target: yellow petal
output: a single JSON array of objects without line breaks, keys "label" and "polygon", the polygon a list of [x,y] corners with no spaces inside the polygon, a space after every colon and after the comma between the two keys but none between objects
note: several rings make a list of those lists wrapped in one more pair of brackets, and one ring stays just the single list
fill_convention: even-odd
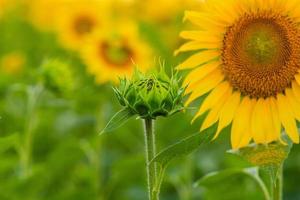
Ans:
[{"label": "yellow petal", "polygon": [[290,107],[289,103],[287,99],[284,95],[280,94],[277,97],[277,104],[279,115],[280,120],[287,133],[287,134],[294,143],[299,143],[299,136],[297,128],[295,118],[294,120],[293,114]]},{"label": "yellow petal", "polygon": [[230,92],[228,91],[222,96],[222,100],[217,102],[212,108],[210,112],[209,112],[202,125],[200,131],[202,131],[210,127],[218,121],[220,112],[224,105],[224,104],[229,97],[230,97],[231,91]]},{"label": "yellow petal", "polygon": [[296,74],[298,75],[295,75],[296,82],[297,82],[299,86],[300,84],[300,74]]},{"label": "yellow petal", "polygon": [[220,62],[216,61],[212,61],[208,63],[195,69],[188,74],[185,79],[183,83],[184,86],[191,85],[196,82],[204,78],[213,71],[220,66]]},{"label": "yellow petal", "polygon": [[273,97],[269,97],[271,98],[268,98],[270,106],[271,111],[272,119],[273,128],[272,129],[273,131],[271,132],[272,136],[273,139],[276,140],[276,137],[280,141],[285,144],[286,143],[282,141],[281,136],[281,124],[279,116],[278,107],[277,109],[276,99]]},{"label": "yellow petal", "polygon": [[254,107],[251,119],[251,132],[253,136],[255,143],[260,144],[267,143],[267,132],[265,124],[267,123],[266,120],[266,119],[271,117],[269,116],[267,116],[267,110],[266,106],[264,102],[264,99],[261,98],[257,100]]},{"label": "yellow petal", "polygon": [[293,93],[292,89],[288,88],[285,92],[286,92],[286,97],[288,100],[290,106],[295,118],[299,121],[300,121],[300,101],[298,101],[295,97],[294,93]]},{"label": "yellow petal", "polygon": [[204,50],[190,57],[182,63],[179,65],[177,67],[178,70],[190,69],[195,67],[200,66],[206,63],[215,59],[220,56],[219,52],[215,50]]},{"label": "yellow petal", "polygon": [[286,8],[285,8],[288,13],[289,11],[289,15],[293,18],[297,18],[298,20],[300,16],[299,5],[299,1],[297,0],[290,0],[285,2],[287,3],[285,4]]},{"label": "yellow petal", "polygon": [[238,107],[240,103],[241,96],[239,92],[234,92],[228,99],[220,112],[219,122],[217,131],[213,139],[217,138],[221,131],[232,122],[233,119]]},{"label": "yellow petal", "polygon": [[265,114],[264,118],[265,124],[264,124],[266,136],[266,143],[270,143],[279,139],[278,137],[273,137],[275,136],[274,132],[275,134],[276,129],[275,129],[272,117],[271,105],[269,101],[268,100],[264,100]]},{"label": "yellow petal", "polygon": [[254,101],[252,100],[248,97],[244,97],[242,101],[237,110],[233,120],[231,134],[231,141],[233,149],[237,149],[245,146],[248,145],[251,140],[251,136],[250,125],[252,112],[254,105]]},{"label": "yellow petal", "polygon": [[224,1],[216,0],[209,0],[211,1],[206,1],[206,4],[209,10],[208,12],[210,13],[214,12],[219,21],[225,22],[228,24],[232,24],[236,19],[238,15],[238,12],[236,12],[240,9],[236,9],[236,1],[234,0],[228,0]]},{"label": "yellow petal", "polygon": [[224,101],[223,97],[225,93],[231,92],[232,89],[230,85],[227,81],[225,81],[218,85],[206,98],[203,102],[199,110],[192,121],[193,121],[200,116],[210,109],[214,107],[218,102],[224,102]]},{"label": "yellow petal", "polygon": [[216,30],[220,31],[223,30],[224,32],[227,25],[228,24],[223,23],[220,21],[219,21],[211,15],[206,14],[198,12],[192,11],[185,11],[184,17],[184,21],[187,20],[188,20],[194,24],[199,26],[204,29],[209,30]]},{"label": "yellow petal", "polygon": [[185,38],[183,39],[193,40],[201,42],[220,42],[222,39],[221,34],[220,36],[216,36],[216,35],[210,32],[206,31],[183,31],[180,33],[180,37]]},{"label": "yellow petal", "polygon": [[175,50],[174,54],[175,56],[182,52],[192,51],[199,50],[203,50],[216,49],[220,48],[221,44],[221,42],[204,42],[196,41],[192,41],[184,44],[180,47],[178,48],[180,49]]},{"label": "yellow petal", "polygon": [[300,101],[300,85],[295,82],[293,82],[292,85],[293,94],[295,95],[296,99]]},{"label": "yellow petal", "polygon": [[192,93],[189,97],[185,104],[186,105],[188,105],[193,101],[199,97],[205,94],[210,91],[214,88],[221,82],[224,80],[224,76],[221,71],[220,69],[216,69],[206,77],[198,82],[194,85],[194,89]]}]

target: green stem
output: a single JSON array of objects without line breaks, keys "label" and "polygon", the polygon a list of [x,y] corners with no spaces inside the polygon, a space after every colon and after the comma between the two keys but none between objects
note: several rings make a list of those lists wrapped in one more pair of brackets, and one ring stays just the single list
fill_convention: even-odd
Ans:
[{"label": "green stem", "polygon": [[271,200],[271,197],[267,187],[263,180],[258,176],[254,176],[252,175],[249,177],[253,178],[254,178],[254,179],[259,185],[264,195],[265,199],[266,200]]},{"label": "green stem", "polygon": [[274,180],[273,189],[273,200],[282,200],[282,196],[283,182],[283,166],[281,165],[278,171],[277,177],[275,181]]},{"label": "green stem", "polygon": [[37,86],[29,87],[27,92],[28,94],[27,114],[24,133],[24,142],[20,151],[21,161],[22,176],[23,178],[27,178],[31,173],[31,166],[32,142],[33,139],[36,120],[36,106],[41,94],[43,91],[43,86],[39,85],[35,85]]},{"label": "green stem", "polygon": [[[95,159],[95,163],[97,179],[96,185],[97,195],[97,200],[102,200],[106,199],[105,196],[106,192],[103,191],[106,189],[104,184],[103,183],[102,162],[103,144],[103,139],[105,138],[99,137],[101,138],[96,138],[96,147],[95,152],[96,150]],[[98,112],[97,113],[96,117],[96,121],[95,132],[98,133],[103,127],[104,116],[105,114],[104,110],[101,103],[98,109],[100,111]]]},{"label": "green stem", "polygon": [[159,200],[159,192],[155,186],[155,185],[157,181],[157,168],[155,163],[151,163],[151,161],[155,156],[156,152],[155,133],[154,135],[153,124],[153,120],[151,119],[145,119],[144,122],[144,131],[145,142],[146,162],[147,179],[148,187],[148,192],[149,200]]}]

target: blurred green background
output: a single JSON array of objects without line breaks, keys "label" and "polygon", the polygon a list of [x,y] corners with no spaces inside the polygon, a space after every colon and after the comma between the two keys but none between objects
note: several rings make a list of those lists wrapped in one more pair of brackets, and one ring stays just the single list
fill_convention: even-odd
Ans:
[{"label": "blurred green background", "polygon": [[[99,84],[94,78],[99,74],[93,74],[81,58],[79,51],[67,48],[58,38],[60,33],[50,27],[53,13],[61,6],[51,8],[55,0],[0,0],[1,9],[0,24],[0,154],[0,200],[147,200],[144,153],[143,127],[140,120],[131,120],[119,129],[109,134],[100,137],[98,134],[112,116],[121,109],[111,89],[114,84],[114,80]],[[233,155],[225,152],[230,149],[228,128],[216,141],[204,146],[187,157],[175,160],[168,167],[162,188],[161,200],[192,200],[207,199],[218,200],[263,199],[260,189],[254,181],[247,176],[239,175],[208,180],[199,187],[194,187],[194,183],[208,173],[224,169],[251,167],[248,163]],[[182,42],[178,37],[179,32],[186,26],[181,21],[185,9],[200,9],[200,1],[148,1],[139,2],[116,0],[107,0],[112,6],[106,11],[120,15],[114,18],[127,18],[137,24],[140,36],[153,53],[149,60],[150,66],[155,66],[154,58],[164,60],[170,73],[185,56],[174,57],[173,52]],[[192,125],[190,124],[195,108],[168,118],[159,118],[155,125],[159,151],[185,137],[197,132],[201,119]],[[300,199],[300,147],[295,145],[285,165],[284,176],[284,199],[291,200]],[[70,5],[79,4],[76,0],[64,0]],[[41,20],[43,28],[35,22],[45,17],[46,21]],[[155,7],[165,8],[164,13]],[[83,1],[86,6],[92,1]],[[57,14],[56,18],[60,19],[61,15]],[[117,20],[116,26],[120,25]]]}]

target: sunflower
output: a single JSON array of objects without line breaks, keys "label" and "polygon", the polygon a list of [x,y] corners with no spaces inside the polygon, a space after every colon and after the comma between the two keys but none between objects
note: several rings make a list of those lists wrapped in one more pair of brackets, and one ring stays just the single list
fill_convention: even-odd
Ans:
[{"label": "sunflower", "polygon": [[19,74],[23,69],[23,68],[26,63],[26,58],[22,53],[18,52],[13,52],[11,53],[5,54],[0,60],[0,68],[3,73],[13,75]]},{"label": "sunflower", "polygon": [[108,16],[105,8],[106,6],[105,1],[99,1],[93,0],[83,1],[81,0],[74,3],[71,2],[62,8],[59,9],[58,16],[60,16],[56,18],[55,27],[60,41],[63,46],[70,49],[77,50],[80,48],[84,41],[89,35],[93,33],[94,30],[103,28],[108,20]]},{"label": "sunflower", "polygon": [[151,56],[151,51],[148,46],[139,36],[138,28],[135,24],[128,21],[117,22],[118,25],[104,30],[97,31],[87,39],[82,48],[81,55],[84,62],[87,66],[88,72],[96,77],[96,82],[100,84],[110,81],[117,82],[119,77],[127,77],[131,75],[134,70],[135,66],[138,66],[140,71],[145,71],[148,67]]},{"label": "sunflower", "polygon": [[[27,17],[28,19],[33,25],[41,30],[46,31],[52,31],[54,27],[55,21],[55,20],[58,16],[58,10],[66,4],[67,0],[24,0],[27,11]],[[48,11],[51,10],[51,12]]]},{"label": "sunflower", "polygon": [[4,15],[7,11],[10,11],[10,9],[16,6],[20,3],[21,3],[21,2],[14,0],[0,0],[0,16],[1,18],[3,14]]},{"label": "sunflower", "polygon": [[180,36],[190,41],[181,46],[175,53],[190,51],[195,53],[177,67],[181,70],[191,69],[184,82],[187,87],[187,94],[190,94],[186,104],[188,105],[199,97],[204,96],[204,100],[194,119],[206,113],[208,113],[200,129],[206,129],[218,122],[218,127],[215,139],[223,129],[231,124],[231,141],[233,149],[240,148],[249,144],[252,139],[258,144],[266,144],[275,141],[282,141],[281,129],[284,128],[286,133],[294,143],[299,143],[299,136],[296,122],[300,120],[300,33],[299,25],[300,19],[300,5],[298,0],[228,0],[224,1],[216,0],[206,0],[202,12],[187,11],[184,18],[198,26],[198,30],[183,31]]}]

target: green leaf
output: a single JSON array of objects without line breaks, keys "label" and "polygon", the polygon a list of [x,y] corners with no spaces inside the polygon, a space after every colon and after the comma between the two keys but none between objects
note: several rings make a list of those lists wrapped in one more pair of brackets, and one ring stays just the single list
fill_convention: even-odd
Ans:
[{"label": "green leaf", "polygon": [[19,137],[20,136],[16,133],[5,137],[1,137],[0,140],[0,153],[2,153],[8,150],[8,149],[16,147]]},{"label": "green leaf", "polygon": [[127,122],[130,118],[134,116],[135,114],[132,113],[129,108],[124,108],[118,112],[113,116],[105,127],[100,133],[100,135],[113,131],[118,128],[120,127]]},{"label": "green leaf", "polygon": [[152,162],[156,162],[160,163],[163,168],[171,161],[176,158],[178,157],[187,155],[191,153],[204,144],[211,141],[213,137],[216,130],[216,126],[210,127],[212,128],[207,129],[200,133],[198,132],[188,137],[183,139],[177,143],[174,144],[168,147],[157,155],[152,161]]},{"label": "green leaf", "polygon": [[[259,176],[259,171],[258,167],[251,167],[253,168],[235,169],[228,169],[220,171],[210,173],[205,176],[195,183],[195,187],[204,187],[207,189],[206,192],[208,197],[211,197],[206,199],[221,199],[225,200],[226,199],[230,200],[239,199],[263,199],[270,200],[270,194],[269,194],[266,186],[262,180]],[[262,191],[261,195],[258,189]],[[255,187],[251,187],[252,184]]]}]

